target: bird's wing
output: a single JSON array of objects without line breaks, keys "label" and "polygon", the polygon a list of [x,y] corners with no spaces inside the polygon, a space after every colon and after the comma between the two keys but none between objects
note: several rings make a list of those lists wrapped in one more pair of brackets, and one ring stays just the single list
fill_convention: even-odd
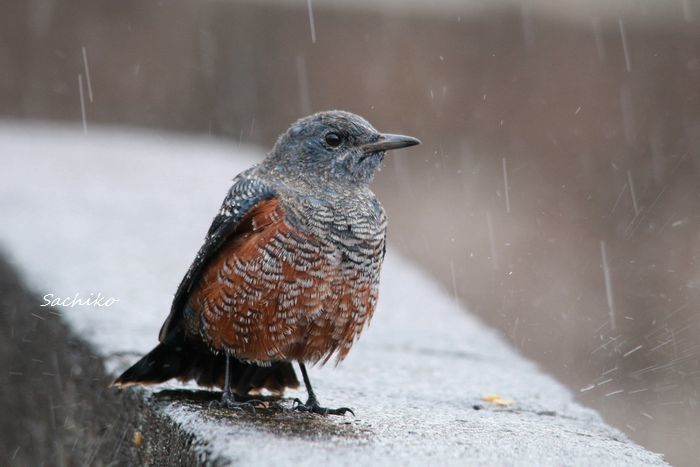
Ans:
[{"label": "bird's wing", "polygon": [[162,343],[170,336],[178,332],[178,327],[183,315],[183,310],[188,301],[191,292],[209,261],[214,257],[224,243],[233,235],[237,235],[237,228],[248,212],[261,202],[277,196],[275,190],[267,184],[251,176],[249,170],[236,177],[222,205],[220,212],[214,219],[202,246],[180,284],[176,292],[169,315],[162,327],[159,334],[159,339]]}]

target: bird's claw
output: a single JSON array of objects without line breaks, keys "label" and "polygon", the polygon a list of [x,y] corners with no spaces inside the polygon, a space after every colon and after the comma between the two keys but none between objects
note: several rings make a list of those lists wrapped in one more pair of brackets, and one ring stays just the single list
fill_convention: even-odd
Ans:
[{"label": "bird's claw", "polygon": [[238,401],[232,396],[225,394],[221,400],[212,401],[208,404],[210,409],[228,409],[242,412],[249,411],[254,415],[256,414],[256,406],[262,404],[262,401],[255,399],[251,399],[243,401]]},{"label": "bird's claw", "polygon": [[301,412],[312,413],[322,415],[340,415],[342,416],[349,412],[354,418],[355,416],[354,412],[350,408],[344,407],[337,408],[333,409],[322,407],[315,401],[307,401],[306,403],[302,403],[298,398],[295,398],[293,402],[292,410],[300,411]]}]

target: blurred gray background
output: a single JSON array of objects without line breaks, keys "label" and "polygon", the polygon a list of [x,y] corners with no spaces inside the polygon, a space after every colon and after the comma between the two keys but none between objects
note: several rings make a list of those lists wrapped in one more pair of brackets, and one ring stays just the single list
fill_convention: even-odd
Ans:
[{"label": "blurred gray background", "polygon": [[418,149],[389,156],[375,186],[389,214],[392,246],[428,270],[458,301],[503,333],[518,349],[569,386],[581,400],[647,448],[664,453],[676,466],[700,464],[700,158],[700,1],[458,1],[454,0],[361,2],[305,1],[0,0],[0,119],[54,120],[82,125],[81,83],[86,130],[99,123],[212,135],[269,147],[290,122],[313,111],[340,108],[364,115],[380,130],[415,135],[425,143]]}]

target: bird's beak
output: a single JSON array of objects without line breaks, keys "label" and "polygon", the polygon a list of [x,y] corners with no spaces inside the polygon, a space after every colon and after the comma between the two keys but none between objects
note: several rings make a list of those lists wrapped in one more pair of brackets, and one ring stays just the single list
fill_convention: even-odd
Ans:
[{"label": "bird's beak", "polygon": [[420,140],[409,136],[389,134],[382,134],[379,139],[375,142],[362,145],[361,148],[364,154],[369,154],[387,150],[403,148],[421,144]]}]

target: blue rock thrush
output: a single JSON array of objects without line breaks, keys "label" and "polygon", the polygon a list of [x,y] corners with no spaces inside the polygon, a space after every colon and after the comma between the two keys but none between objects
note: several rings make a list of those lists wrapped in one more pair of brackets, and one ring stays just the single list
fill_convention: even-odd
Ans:
[{"label": "blue rock thrush", "polygon": [[326,111],[301,119],[280,136],[267,159],[237,176],[212,224],[200,250],[176,292],[171,311],[160,332],[158,346],[122,374],[113,385],[153,384],[176,378],[184,381],[194,379],[199,385],[224,387],[223,398],[216,406],[241,407],[250,401],[249,394],[265,389],[277,395],[299,383],[291,363],[298,362],[308,394],[308,401],[295,409],[322,414],[345,414],[348,408],[329,409],[320,406],[309,381],[305,364],[325,363],[334,355],[341,362],[374,312],[377,301],[380,270],[385,252],[386,215],[369,185],[388,151],[421,143],[413,137],[378,133],[365,119],[344,111]]}]

